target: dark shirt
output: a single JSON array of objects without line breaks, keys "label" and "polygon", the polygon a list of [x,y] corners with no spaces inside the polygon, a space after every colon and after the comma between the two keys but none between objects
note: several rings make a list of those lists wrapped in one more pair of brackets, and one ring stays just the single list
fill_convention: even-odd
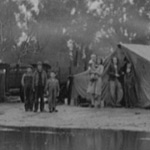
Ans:
[{"label": "dark shirt", "polygon": [[109,72],[109,80],[113,81],[119,78],[119,77],[116,76],[116,71],[117,73],[118,74],[120,75],[120,74],[118,66],[117,67],[116,69],[114,66],[115,65],[110,65]]},{"label": "dark shirt", "polygon": [[38,72],[39,75],[38,86],[42,86],[42,72]]}]

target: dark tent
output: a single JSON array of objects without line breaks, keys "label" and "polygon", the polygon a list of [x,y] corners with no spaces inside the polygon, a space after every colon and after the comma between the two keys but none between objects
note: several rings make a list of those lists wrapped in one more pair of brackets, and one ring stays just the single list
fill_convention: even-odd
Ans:
[{"label": "dark tent", "polygon": [[[138,101],[136,105],[136,106],[144,108],[146,108],[150,106],[150,69],[149,71],[150,65],[150,46],[143,45],[129,44],[119,44],[117,50],[110,56],[106,59],[104,65],[105,69],[103,77],[103,86],[102,97],[108,107],[108,105],[113,105],[113,102],[111,101],[109,89],[108,74],[108,70],[112,58],[115,54],[118,58],[120,63],[122,63],[122,61],[124,58],[125,56],[133,65],[135,70],[136,78],[136,91],[138,95]],[[74,76],[74,83],[72,89],[72,101],[73,103],[75,99],[77,99],[78,94],[84,98],[87,98],[87,94],[86,91],[89,79],[88,72],[85,72]]]}]

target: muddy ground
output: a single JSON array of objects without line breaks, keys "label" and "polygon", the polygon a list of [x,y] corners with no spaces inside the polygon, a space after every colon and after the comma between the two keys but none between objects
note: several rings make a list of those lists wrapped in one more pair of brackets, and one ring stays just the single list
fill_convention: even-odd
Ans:
[{"label": "muddy ground", "polygon": [[57,107],[57,108],[59,112],[50,114],[48,111],[48,108],[46,104],[45,108],[45,112],[41,113],[40,112],[36,113],[32,112],[26,112],[25,113],[24,108],[22,103],[7,103],[3,104],[0,104],[0,126],[26,126],[47,127],[69,128],[83,128],[100,129],[98,128],[105,129],[125,130],[142,131],[150,131],[150,110],[138,109],[113,108],[105,108],[101,109],[95,108],[87,108],[77,107],[62,105]]}]

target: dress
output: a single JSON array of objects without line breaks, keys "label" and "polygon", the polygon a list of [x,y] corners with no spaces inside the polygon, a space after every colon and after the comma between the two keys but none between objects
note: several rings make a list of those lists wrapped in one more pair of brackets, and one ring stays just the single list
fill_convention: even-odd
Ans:
[{"label": "dress", "polygon": [[90,80],[88,86],[87,93],[92,94],[97,96],[101,95],[102,88],[101,90],[102,86],[102,80],[101,76],[103,72],[104,68],[103,65],[99,65],[99,66],[96,67],[96,66],[90,69],[92,70],[89,71],[90,75]]},{"label": "dress", "polygon": [[88,94],[93,95],[95,94],[95,85],[97,78],[96,73],[95,75],[96,69],[96,64],[90,60],[89,63],[89,70],[88,68],[89,74],[89,81],[87,91]]},{"label": "dress", "polygon": [[97,79],[95,83],[95,95],[100,96],[102,91],[102,77],[101,77],[103,73],[104,67],[103,65],[99,65],[97,69],[96,68],[96,73]]}]

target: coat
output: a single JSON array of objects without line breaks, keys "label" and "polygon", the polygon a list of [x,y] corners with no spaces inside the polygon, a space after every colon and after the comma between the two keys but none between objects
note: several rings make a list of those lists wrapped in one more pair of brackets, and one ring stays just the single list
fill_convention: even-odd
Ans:
[{"label": "coat", "polygon": [[46,88],[48,92],[48,96],[54,95],[52,96],[57,97],[59,93],[60,88],[59,85],[59,81],[57,79],[51,80],[53,79],[50,79],[47,81]]},{"label": "coat", "polygon": [[[45,71],[44,70],[41,72],[42,80],[42,86],[45,87],[46,85],[47,79],[47,75]],[[34,76],[34,85],[35,87],[38,86],[39,82],[39,72],[37,71],[35,71]]]}]

